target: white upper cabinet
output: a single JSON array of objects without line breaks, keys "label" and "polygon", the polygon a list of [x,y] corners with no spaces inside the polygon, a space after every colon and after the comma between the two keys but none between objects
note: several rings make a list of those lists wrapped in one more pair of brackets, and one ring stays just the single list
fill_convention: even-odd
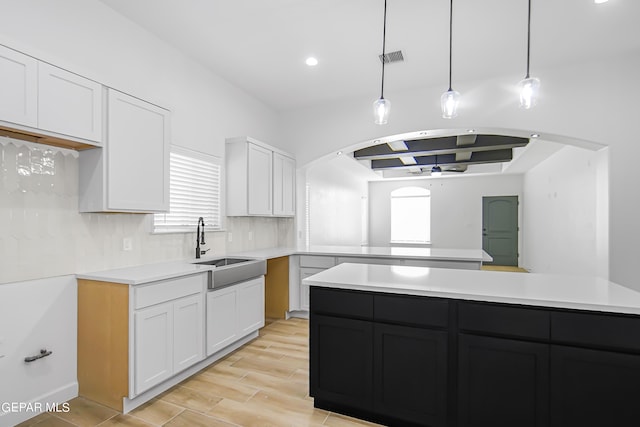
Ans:
[{"label": "white upper cabinet", "polygon": [[33,127],[37,127],[38,75],[38,61],[31,57],[0,45],[0,121],[8,122]]},{"label": "white upper cabinet", "polygon": [[169,158],[168,153],[170,129],[169,124],[169,111],[139,99],[108,88],[107,103],[107,140],[103,149],[84,150],[80,152],[80,197],[79,208],[81,212],[166,212],[169,207]]},{"label": "white upper cabinet", "polygon": [[247,158],[248,173],[247,177],[248,183],[247,189],[248,215],[271,215],[272,211],[272,151],[248,142],[247,147],[248,160]]},{"label": "white upper cabinet", "polygon": [[273,157],[273,214],[277,216],[295,216],[295,160],[279,153],[274,152]]},{"label": "white upper cabinet", "polygon": [[108,158],[108,198],[109,208],[119,210],[167,211],[169,207],[169,182],[168,165],[169,129],[169,112],[152,104],[114,90],[109,90],[108,103],[108,144],[107,148]]},{"label": "white upper cabinet", "polygon": [[294,159],[277,149],[254,139],[245,137],[227,139],[226,148],[226,212],[228,216],[293,216],[295,212],[295,163]]},{"label": "white upper cabinet", "polygon": [[[103,138],[102,125],[103,85],[0,45],[0,111],[0,126],[27,134],[49,137],[40,141],[67,140],[84,143],[89,146],[101,144]],[[70,143],[70,147],[78,146]]]},{"label": "white upper cabinet", "polygon": [[38,125],[40,129],[98,142],[102,142],[102,124],[103,118],[102,109],[103,89],[102,85],[93,81],[46,63],[40,62],[38,66]]}]

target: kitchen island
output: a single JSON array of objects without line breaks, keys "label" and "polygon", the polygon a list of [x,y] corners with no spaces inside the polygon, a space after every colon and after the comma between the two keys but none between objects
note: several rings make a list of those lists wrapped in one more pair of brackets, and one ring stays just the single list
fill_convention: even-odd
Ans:
[{"label": "kitchen island", "polygon": [[315,406],[391,425],[452,426],[635,426],[640,414],[640,292],[597,278],[377,265],[341,264],[303,280],[310,288],[310,390]]}]

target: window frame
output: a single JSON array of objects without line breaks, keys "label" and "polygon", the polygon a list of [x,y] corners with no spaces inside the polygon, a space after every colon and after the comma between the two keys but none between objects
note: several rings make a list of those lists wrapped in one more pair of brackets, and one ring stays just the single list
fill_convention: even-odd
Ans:
[{"label": "window frame", "polygon": [[[406,186],[397,188],[391,191],[389,197],[389,240],[390,244],[403,245],[431,245],[431,200],[431,191],[426,188],[413,185],[414,186]],[[428,240],[394,240],[393,225],[394,199],[410,199],[412,198],[423,198],[428,200],[428,215],[429,220],[427,224]],[[407,194],[401,194],[403,189]],[[410,194],[412,189],[415,194]],[[397,195],[393,196],[395,192]]]},{"label": "window frame", "polygon": [[172,170],[171,163],[171,158],[173,154],[192,160],[208,163],[214,165],[218,168],[218,216],[218,226],[211,225],[211,221],[205,220],[206,231],[210,232],[225,231],[225,212],[224,208],[225,192],[225,183],[224,164],[222,158],[217,156],[200,152],[175,145],[171,145],[169,151],[169,194],[169,212],[166,212],[153,214],[151,221],[151,234],[164,234],[195,233],[198,219],[200,215],[194,212],[193,224],[185,224],[179,227],[173,228],[157,228],[156,223],[157,219],[162,216],[170,215],[171,209],[171,174]]}]

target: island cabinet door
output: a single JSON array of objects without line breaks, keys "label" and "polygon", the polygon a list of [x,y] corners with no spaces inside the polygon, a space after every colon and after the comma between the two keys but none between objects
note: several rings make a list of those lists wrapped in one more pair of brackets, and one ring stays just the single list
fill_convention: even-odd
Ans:
[{"label": "island cabinet door", "polygon": [[447,332],[384,324],[375,324],[374,331],[374,407],[376,411],[392,418],[421,425],[434,427],[447,425],[446,413],[447,409]]},{"label": "island cabinet door", "polygon": [[490,427],[540,427],[549,425],[549,345],[523,341],[459,334],[459,379],[459,427],[492,426]]},{"label": "island cabinet door", "polygon": [[551,346],[551,423],[552,427],[578,426],[582,427],[623,426],[640,426],[640,355],[560,346]]},{"label": "island cabinet door", "polygon": [[373,383],[373,356],[372,352],[373,342],[373,323],[365,321],[319,315],[312,313],[310,320],[310,395],[316,399],[316,406],[322,407],[331,404],[370,411],[372,407]]}]

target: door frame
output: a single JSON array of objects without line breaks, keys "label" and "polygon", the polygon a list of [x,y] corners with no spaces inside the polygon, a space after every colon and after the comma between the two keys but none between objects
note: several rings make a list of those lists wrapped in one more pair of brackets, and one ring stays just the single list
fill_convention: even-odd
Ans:
[{"label": "door frame", "polygon": [[[481,204],[480,208],[481,212],[481,225],[480,223],[481,232],[480,236],[481,240],[481,247],[484,251],[484,243],[483,239],[484,227],[484,200],[490,198],[511,197],[515,197],[517,201],[517,267],[521,267],[521,263],[523,259],[523,238],[522,227],[523,221],[521,203],[522,195],[518,193],[514,194],[488,195],[483,195],[481,198]],[[493,265],[493,262],[486,263],[482,264]]]}]

